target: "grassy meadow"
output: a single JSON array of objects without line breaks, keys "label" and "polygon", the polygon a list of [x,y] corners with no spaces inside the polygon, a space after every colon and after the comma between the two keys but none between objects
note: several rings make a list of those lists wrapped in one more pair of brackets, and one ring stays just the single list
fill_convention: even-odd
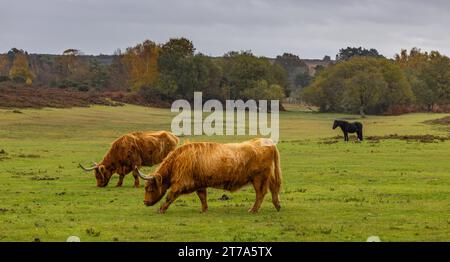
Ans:
[{"label": "grassy meadow", "polygon": [[[181,196],[163,216],[155,212],[161,203],[149,208],[143,205],[144,188],[134,189],[132,175],[126,176],[123,187],[115,188],[118,176],[114,176],[107,188],[96,188],[94,174],[82,172],[78,167],[78,162],[88,165],[93,161],[100,161],[112,141],[120,135],[135,130],[169,130],[173,114],[168,110],[127,105],[123,107],[93,106],[89,108],[55,109],[26,109],[16,112],[10,109],[0,109],[0,241],[65,241],[68,236],[77,235],[84,241],[365,241],[369,235],[377,235],[384,241],[450,241],[450,140],[434,140],[430,141],[393,139],[386,135],[431,135],[446,137],[450,135],[449,126],[428,124],[423,121],[441,118],[449,114],[410,114],[398,116],[370,116],[361,120],[365,126],[364,135],[381,137],[357,143],[353,134],[350,142],[343,142],[340,131],[331,129],[333,118],[358,118],[358,116],[305,112],[296,108],[280,113],[280,150],[283,175],[283,187],[281,195],[282,211],[276,212],[268,193],[259,214],[250,214],[246,211],[253,204],[255,195],[252,187],[246,187],[235,193],[212,189],[208,190],[209,212],[204,214],[200,213],[200,202],[195,194]],[[191,141],[216,141],[221,142],[242,141],[248,137],[220,136],[182,137]],[[230,196],[230,200],[220,200],[223,194]],[[143,169],[149,172],[155,167]]]}]

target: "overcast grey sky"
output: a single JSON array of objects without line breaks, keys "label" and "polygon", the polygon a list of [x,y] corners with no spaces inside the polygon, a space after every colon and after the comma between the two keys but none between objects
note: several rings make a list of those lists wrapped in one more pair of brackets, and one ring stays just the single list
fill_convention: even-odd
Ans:
[{"label": "overcast grey sky", "polygon": [[21,48],[32,53],[61,53],[68,48],[77,48],[88,54],[112,54],[117,47],[123,49],[148,39],[160,43],[166,41],[170,38],[183,36],[192,40],[197,50],[205,54],[217,56],[231,50],[251,50],[254,54],[273,57],[284,52],[294,53],[303,58],[321,58],[326,54],[334,57],[339,48],[349,46],[360,46],[377,49],[390,58],[402,48],[420,47],[424,50],[438,50],[450,56],[450,1],[446,0],[319,0],[313,1],[275,0],[163,0],[0,0],[0,53],[6,52],[13,47]]}]

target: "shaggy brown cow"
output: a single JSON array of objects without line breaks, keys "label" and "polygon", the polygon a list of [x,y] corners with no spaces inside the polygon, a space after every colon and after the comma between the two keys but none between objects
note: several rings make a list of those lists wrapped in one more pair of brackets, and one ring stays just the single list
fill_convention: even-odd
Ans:
[{"label": "shaggy brown cow", "polygon": [[158,202],[165,194],[167,189],[171,188],[164,203],[158,211],[163,214],[172,202],[180,195],[190,193],[195,191],[199,197],[202,205],[202,212],[207,211],[206,189],[210,187],[232,191],[235,191],[244,186],[251,183],[256,191],[256,200],[249,212],[257,212],[269,188],[272,195],[272,201],[276,209],[280,210],[279,194],[282,181],[278,150],[272,140],[264,138],[260,138],[240,143],[221,144],[208,142],[186,144],[172,151],[152,175],[146,176],[137,169],[140,177],[146,180],[144,204],[150,206]]},{"label": "shaggy brown cow", "polygon": [[137,166],[151,166],[160,163],[177,145],[179,140],[176,136],[169,132],[163,131],[157,132],[135,132],[128,134],[122,136],[113,142],[112,146],[99,164],[95,163],[94,167],[85,168],[80,164],[81,168],[86,171],[95,170],[95,175],[98,187],[105,187],[114,173],[119,173],[119,180],[116,186],[122,186],[124,176],[132,171],[135,179],[134,186],[139,188],[139,179],[137,171],[132,167]]}]

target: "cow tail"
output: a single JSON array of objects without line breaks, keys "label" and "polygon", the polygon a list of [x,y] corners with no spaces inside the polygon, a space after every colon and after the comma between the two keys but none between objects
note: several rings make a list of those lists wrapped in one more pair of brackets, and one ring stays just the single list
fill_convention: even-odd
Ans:
[{"label": "cow tail", "polygon": [[282,178],[280,163],[280,157],[279,152],[276,146],[276,145],[273,146],[274,150],[274,173],[270,180],[270,184],[269,186],[272,196],[272,201],[277,211],[280,211],[281,206],[280,203],[279,194],[281,190],[281,186]]},{"label": "cow tail", "polygon": [[281,188],[282,178],[281,168],[280,163],[280,154],[275,144],[274,149],[274,175],[272,183],[274,188],[273,189],[279,192]]}]

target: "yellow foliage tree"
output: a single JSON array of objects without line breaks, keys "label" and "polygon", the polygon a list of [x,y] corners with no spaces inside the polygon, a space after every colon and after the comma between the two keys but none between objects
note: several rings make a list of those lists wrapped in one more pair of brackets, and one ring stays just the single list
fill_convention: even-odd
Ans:
[{"label": "yellow foliage tree", "polygon": [[8,62],[7,56],[5,55],[0,55],[0,75],[4,75],[5,73]]},{"label": "yellow foliage tree", "polygon": [[24,79],[24,80],[27,85],[31,85],[33,81],[34,77],[34,75],[31,71],[29,67],[28,59],[26,54],[20,53],[15,54],[15,55],[13,64],[9,72],[9,75],[11,79],[20,78]]},{"label": "yellow foliage tree", "polygon": [[135,90],[137,90],[144,86],[151,86],[158,80],[159,74],[157,62],[160,49],[155,43],[147,39],[146,41],[132,48],[128,48],[123,56],[123,62],[128,72],[130,86]]}]

